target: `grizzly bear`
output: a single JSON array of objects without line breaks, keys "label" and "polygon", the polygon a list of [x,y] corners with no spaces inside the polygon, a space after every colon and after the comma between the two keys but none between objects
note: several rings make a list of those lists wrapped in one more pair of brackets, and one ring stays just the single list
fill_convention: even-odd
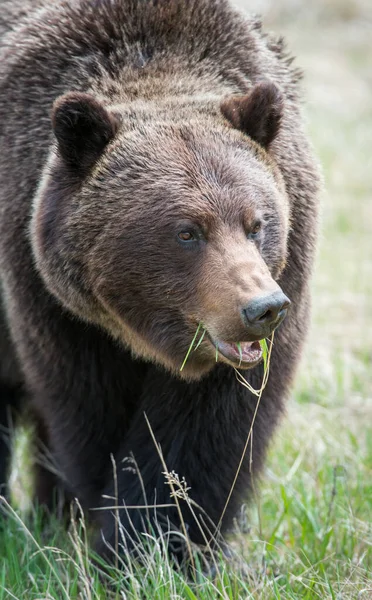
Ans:
[{"label": "grizzly bear", "polygon": [[[226,532],[262,466],[267,447],[283,409],[309,323],[309,279],[312,269],[317,229],[318,171],[302,125],[300,75],[278,40],[262,32],[259,20],[243,16],[225,0],[52,0],[37,1],[3,2],[0,66],[0,267],[1,295],[0,418],[5,431],[10,417],[27,405],[42,447],[54,467],[39,465],[35,484],[38,501],[52,507],[56,489],[77,500],[97,524],[96,549],[102,553],[115,542],[115,515],[111,509],[117,502],[127,550],[134,537],[154,525],[180,529],[180,517],[163,467],[185,479],[194,511],[178,500],[190,540],[202,544],[215,526]],[[261,341],[274,333],[269,377],[257,411],[257,399],[238,379],[236,369],[256,388],[261,387],[263,368]],[[9,446],[2,442],[0,483],[5,485]],[[252,423],[252,437],[230,498],[230,493]],[[188,352],[197,331],[201,334]]]}]

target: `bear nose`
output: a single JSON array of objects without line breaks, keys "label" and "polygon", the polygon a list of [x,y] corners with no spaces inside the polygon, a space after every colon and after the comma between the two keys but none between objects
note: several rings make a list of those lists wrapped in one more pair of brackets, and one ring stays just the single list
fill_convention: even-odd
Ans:
[{"label": "bear nose", "polygon": [[248,306],[243,309],[243,320],[249,332],[255,335],[267,334],[272,332],[274,328],[278,326],[287,314],[287,310],[290,305],[290,301],[286,295],[280,290],[271,294],[264,296],[260,296],[252,300]]}]

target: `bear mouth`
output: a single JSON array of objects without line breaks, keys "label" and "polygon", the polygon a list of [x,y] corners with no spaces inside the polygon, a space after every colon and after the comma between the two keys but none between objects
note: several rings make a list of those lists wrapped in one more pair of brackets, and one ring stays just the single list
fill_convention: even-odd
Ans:
[{"label": "bear mouth", "polygon": [[247,368],[251,368],[257,365],[261,360],[263,355],[261,346],[259,341],[243,342],[231,342],[215,341],[214,344],[216,351],[216,360],[219,360],[219,356],[223,357],[223,362],[227,361],[235,367]]}]

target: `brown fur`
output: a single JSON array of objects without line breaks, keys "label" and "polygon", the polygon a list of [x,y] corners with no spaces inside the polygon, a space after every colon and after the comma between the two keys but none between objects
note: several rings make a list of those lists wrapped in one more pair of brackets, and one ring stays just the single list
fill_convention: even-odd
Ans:
[{"label": "brown fur", "polygon": [[[318,175],[303,129],[299,105],[299,75],[283,52],[282,44],[262,34],[258,21],[246,19],[222,0],[153,0],[145,3],[138,0],[68,0],[33,11],[2,38],[0,57],[0,270],[7,324],[22,373],[15,382],[26,389],[68,493],[78,496],[85,509],[102,503],[102,494],[112,494],[111,453],[118,462],[133,453],[141,471],[149,503],[169,501],[169,491],[143,415],[145,411],[168,464],[191,485],[191,496],[217,523],[228,494],[252,420],[256,399],[236,381],[234,371],[222,361],[216,365],[212,340],[243,341],[248,337],[240,312],[253,298],[282,289],[292,302],[291,312],[276,334],[270,376],[253,430],[253,474],[258,473],[292,380],[309,321],[309,284],[316,240]],[[119,470],[119,501],[143,504],[142,488],[136,474]],[[246,459],[223,522],[226,530],[251,482],[249,463]],[[208,335],[180,373],[179,369],[199,322],[207,328]],[[187,247],[178,241],[177,232],[192,227],[198,242]],[[113,543],[113,519],[107,512],[101,523],[106,540]],[[257,388],[263,371],[261,365],[245,373]],[[186,516],[193,541],[203,541],[191,515]],[[251,234],[257,221],[263,221],[262,232],[254,239]],[[143,528],[140,513],[131,515],[134,528]],[[177,526],[177,515],[166,509],[163,515]],[[4,392],[3,405],[12,402]]]}]

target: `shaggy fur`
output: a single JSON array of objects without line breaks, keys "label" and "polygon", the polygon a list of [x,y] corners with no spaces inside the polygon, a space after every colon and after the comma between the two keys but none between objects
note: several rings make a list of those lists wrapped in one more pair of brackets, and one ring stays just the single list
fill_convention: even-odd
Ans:
[{"label": "shaggy fur", "polygon": [[[292,302],[291,312],[276,334],[269,378],[253,428],[252,455],[245,460],[222,524],[226,531],[262,465],[269,440],[282,411],[309,322],[309,283],[316,239],[318,175],[303,129],[299,105],[299,74],[285,54],[281,42],[264,35],[257,20],[245,18],[223,0],[69,0],[41,2],[2,3],[0,61],[0,272],[4,318],[0,325],[10,331],[1,340],[0,418],[4,427],[9,413],[26,394],[41,436],[60,474],[59,486],[79,500],[85,509],[106,505],[102,495],[114,496],[111,455],[117,463],[119,504],[170,503],[169,489],[144,417],[145,412],[169,469],[186,479],[192,499],[217,523],[227,498],[252,421],[256,400],[236,379],[234,370],[222,356],[216,365],[213,340],[243,341],[247,336],[240,312],[252,299],[282,289]],[[181,374],[179,369],[199,322],[209,331]],[[37,492],[41,501],[49,504],[54,480],[45,469],[39,472]],[[114,521],[110,511],[99,513],[102,535],[114,545]],[[131,519],[121,510],[123,526],[143,530],[143,511],[130,510]],[[184,511],[191,540],[202,543],[202,535],[191,515]],[[160,519],[178,526],[178,514],[173,508],[157,510]],[[259,365],[244,374],[256,388],[260,386],[263,368]],[[1,448],[0,482],[5,483],[6,447]],[[133,455],[142,478],[130,468],[121,460]],[[181,242],[178,232],[192,231],[192,243]],[[253,233],[259,220],[263,224],[260,234]]]}]

